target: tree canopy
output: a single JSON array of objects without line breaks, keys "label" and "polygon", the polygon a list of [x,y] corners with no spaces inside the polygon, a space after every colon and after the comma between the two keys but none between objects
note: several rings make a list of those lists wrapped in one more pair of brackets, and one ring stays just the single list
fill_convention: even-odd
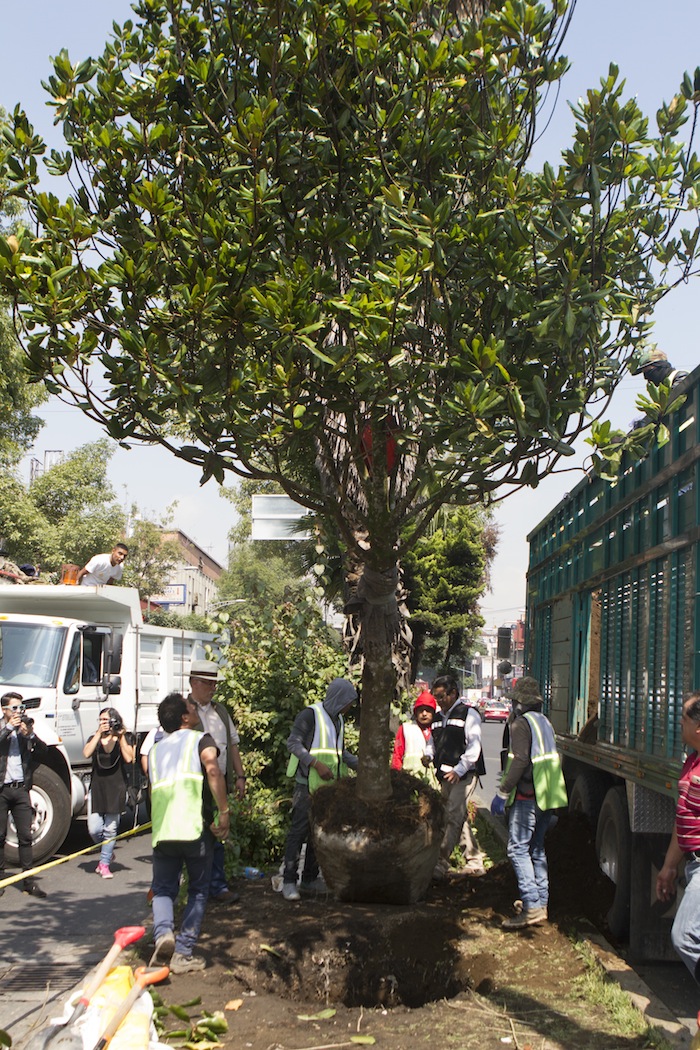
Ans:
[{"label": "tree canopy", "polygon": [[564,0],[494,0],[488,5],[430,5],[414,0],[295,0],[282,6],[235,4],[229,0],[141,0],[98,58],[75,63],[62,51],[47,86],[67,147],[45,159],[49,173],[69,176],[73,189],[64,202],[37,183],[44,146],[18,108],[5,135],[0,176],[28,213],[31,225],[0,241],[0,286],[15,304],[30,362],[121,441],[155,440],[222,481],[225,472],[278,482],[286,492],[319,515],[363,571],[359,596],[365,657],[360,763],[360,793],[381,798],[390,791],[384,748],[393,676],[389,649],[396,625],[396,565],[406,524],[417,543],[442,504],[493,501],[548,474],[604,409],[632,356],[649,338],[651,309],[670,288],[693,272],[697,241],[698,161],[682,141],[683,124],[698,111],[700,84],[686,76],[673,100],[660,106],[654,133],[634,100],[627,100],[616,67],[574,107],[576,133],[559,166],[527,167],[542,102],[567,68],[561,49],[569,18]]},{"label": "tree canopy", "polygon": [[107,477],[110,454],[110,441],[102,440],[78,448],[27,486],[12,471],[0,472],[0,519],[8,553],[18,563],[30,562],[40,565],[42,570],[57,572],[63,562],[74,562],[82,566],[95,554],[112,548],[124,535],[125,513],[116,501]]},{"label": "tree canopy", "polygon": [[[6,469],[18,462],[24,452],[30,447],[42,425],[42,420],[31,411],[47,397],[43,384],[30,382],[31,376],[27,368],[27,362],[15,333],[6,299],[0,295],[0,466]],[[0,173],[0,236],[7,236],[12,233],[21,205],[17,198],[7,192]],[[7,118],[4,110],[0,109],[0,130],[6,126]]]},{"label": "tree canopy", "polygon": [[481,508],[459,508],[445,507],[438,518],[436,527],[406,554],[403,560],[404,577],[413,639],[413,675],[421,663],[426,663],[441,673],[452,673],[457,664],[470,658],[479,642],[479,632],[485,622],[479,610],[479,601],[488,583],[490,564],[495,553],[498,529]]}]

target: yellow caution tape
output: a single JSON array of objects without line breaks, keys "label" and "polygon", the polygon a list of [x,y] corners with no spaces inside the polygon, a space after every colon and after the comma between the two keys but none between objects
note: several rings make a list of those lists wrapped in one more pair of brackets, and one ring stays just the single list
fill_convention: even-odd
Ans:
[{"label": "yellow caution tape", "polygon": [[152,825],[150,821],[135,828],[104,841],[92,845],[74,853],[48,862],[10,877],[0,880],[0,889],[19,882],[74,859],[101,849],[105,842],[116,842],[150,830]]}]

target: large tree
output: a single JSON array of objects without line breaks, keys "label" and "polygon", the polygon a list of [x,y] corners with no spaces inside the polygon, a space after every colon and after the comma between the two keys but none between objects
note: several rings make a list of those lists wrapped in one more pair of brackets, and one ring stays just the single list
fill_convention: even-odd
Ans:
[{"label": "large tree", "polygon": [[[33,414],[33,409],[46,398],[46,391],[42,383],[31,383],[26,361],[14,329],[7,301],[0,296],[0,469],[6,470],[15,465],[32,444],[43,423],[41,419]],[[6,191],[0,174],[0,236],[12,236],[20,209],[20,202]],[[7,117],[5,111],[0,108],[0,131],[7,125]]]},{"label": "large tree", "polygon": [[74,562],[82,566],[95,554],[112,548],[124,536],[125,514],[115,499],[107,475],[109,460],[111,456],[110,442],[102,440],[79,447],[28,485],[23,483],[17,474],[10,471],[0,472],[0,519],[8,553],[19,563],[25,562],[38,563],[43,570],[58,572],[63,562]]},{"label": "large tree", "polygon": [[[352,569],[363,573],[354,603],[361,616],[365,660],[358,792],[365,799],[388,797],[387,726],[394,679],[390,650],[396,627],[395,591],[401,538],[409,521],[416,543],[443,504],[493,501],[550,473],[606,406],[632,355],[648,339],[650,310],[674,282],[686,279],[695,264],[698,162],[681,143],[682,124],[698,109],[698,88],[686,77],[677,96],[658,111],[654,137],[635,101],[627,99],[615,68],[574,107],[576,134],[559,167],[527,168],[543,95],[554,92],[567,64],[560,51],[568,21],[565,0],[494,0],[475,13],[471,5],[430,5],[421,0],[296,0],[282,5],[234,3],[230,0],[141,0],[98,59],[74,64],[61,52],[47,87],[67,146],[47,159],[49,173],[68,174],[74,189],[63,202],[37,182],[43,144],[19,109],[14,115],[0,172],[28,211],[32,226],[0,244],[0,284],[14,300],[31,364],[122,441],[158,441],[221,481],[226,472],[278,483],[340,536]],[[177,440],[178,426],[189,430],[189,444]]]},{"label": "large tree", "polygon": [[439,516],[435,528],[408,551],[403,560],[404,581],[408,595],[407,604],[411,614],[410,623],[413,636],[413,666],[414,674],[421,662],[437,668],[439,673],[452,673],[457,664],[469,659],[480,641],[479,634],[484,622],[479,609],[479,600],[488,584],[490,565],[495,553],[498,529],[483,508],[445,507]]}]

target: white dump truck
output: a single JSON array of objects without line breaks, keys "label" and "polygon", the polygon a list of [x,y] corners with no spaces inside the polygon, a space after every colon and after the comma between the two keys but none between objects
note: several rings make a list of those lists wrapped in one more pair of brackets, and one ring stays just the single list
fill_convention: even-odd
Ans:
[{"label": "white dump truck", "polygon": [[[90,779],[90,764],[82,755],[84,745],[97,728],[99,710],[105,706],[114,707],[139,741],[157,722],[157,705],[172,690],[187,692],[191,660],[205,658],[215,639],[210,634],[144,625],[138,591],[116,586],[27,585],[0,588],[0,694],[12,689],[20,693],[38,736],[50,746],[48,760],[36,770],[32,792],[34,855],[35,864],[52,855],[64,841],[73,818],[84,811]],[[6,845],[8,859],[16,862],[16,836],[11,825]]]}]

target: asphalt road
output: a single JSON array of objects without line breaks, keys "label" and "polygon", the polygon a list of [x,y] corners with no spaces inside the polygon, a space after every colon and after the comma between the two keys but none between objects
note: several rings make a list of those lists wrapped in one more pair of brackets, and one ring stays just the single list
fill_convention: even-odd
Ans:
[{"label": "asphalt road", "polygon": [[[72,859],[39,875],[36,879],[48,895],[44,901],[24,894],[15,886],[9,886],[0,901],[0,1026],[10,1031],[15,1043],[35,1025],[60,1012],[58,1002],[68,990],[77,985],[91,968],[102,959],[113,943],[113,932],[123,926],[150,924],[150,909],[146,902],[146,893],[150,884],[150,834],[145,832],[117,844],[113,865],[114,879],[104,880],[95,874],[97,853]],[[69,837],[59,855],[67,856],[91,844],[85,826],[81,822]]]}]

